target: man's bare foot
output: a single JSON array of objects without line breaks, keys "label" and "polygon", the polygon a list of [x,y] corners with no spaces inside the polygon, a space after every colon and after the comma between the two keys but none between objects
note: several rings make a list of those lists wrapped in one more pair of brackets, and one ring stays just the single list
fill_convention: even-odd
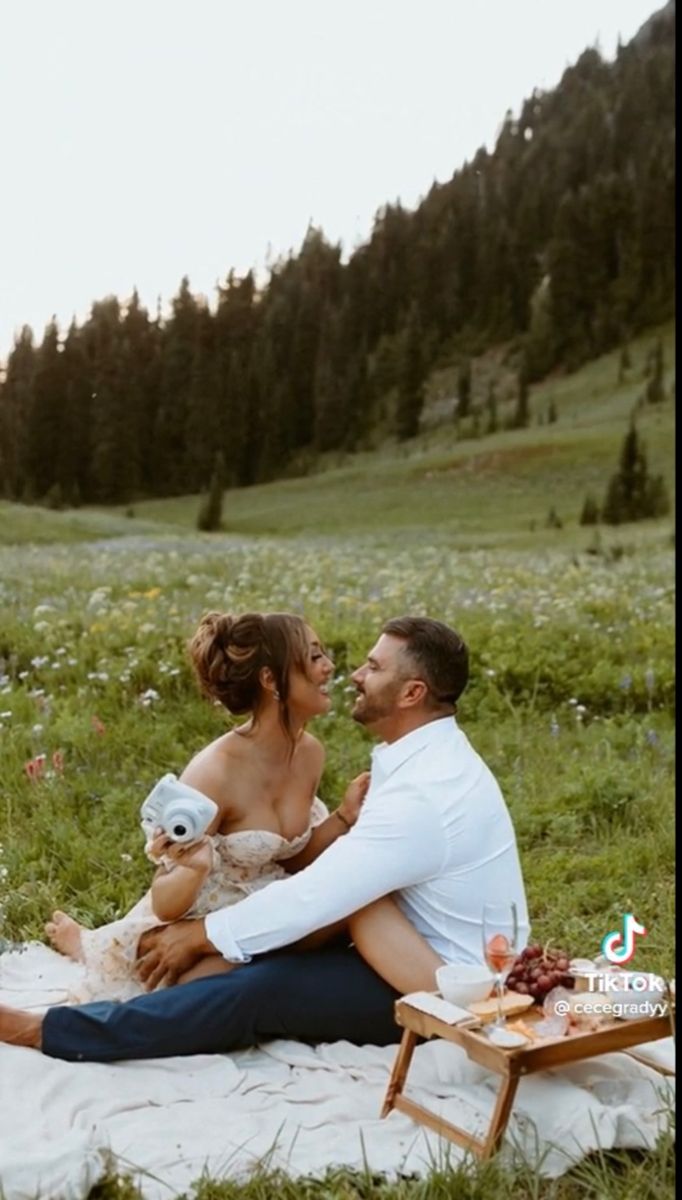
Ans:
[{"label": "man's bare foot", "polygon": [[63,912],[56,909],[52,916],[52,920],[45,925],[45,932],[52,944],[59,952],[75,961],[82,961],[81,926],[72,918]]},{"label": "man's bare foot", "polygon": [[43,1017],[39,1015],[0,1005],[0,1042],[41,1049]]}]

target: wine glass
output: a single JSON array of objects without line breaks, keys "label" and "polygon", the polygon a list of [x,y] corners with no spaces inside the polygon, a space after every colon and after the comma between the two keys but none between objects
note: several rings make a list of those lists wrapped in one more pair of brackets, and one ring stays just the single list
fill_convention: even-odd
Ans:
[{"label": "wine glass", "polygon": [[502,1011],[502,1001],[504,990],[504,981],[517,955],[518,931],[518,921],[517,908],[515,902],[487,903],[483,906],[482,918],[482,928],[483,950],[485,961],[495,978],[497,1005],[497,1016],[488,1029],[488,1036],[494,1040],[495,1036],[505,1029],[505,1021]]}]

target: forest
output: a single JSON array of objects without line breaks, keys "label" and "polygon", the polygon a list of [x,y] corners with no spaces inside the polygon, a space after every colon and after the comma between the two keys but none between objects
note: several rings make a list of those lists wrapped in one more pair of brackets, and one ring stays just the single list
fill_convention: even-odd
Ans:
[{"label": "forest", "polygon": [[572,370],[672,316],[674,301],[674,3],[667,4],[607,63],[596,48],[587,49],[551,92],[535,89],[516,116],[507,111],[492,153],[482,148],[445,183],[435,184],[413,212],[389,202],[376,215],[370,237],[346,260],[319,228],[310,227],[298,252],[272,264],[264,286],[229,271],[214,303],[194,294],[184,277],[167,316],[148,313],[136,294],[126,301],[110,296],[93,302],[88,320],[63,332],[50,323],[39,341],[26,325],[17,338],[0,379],[0,493],[7,499],[61,505],[121,503],[201,491],[217,471],[224,486],[238,487],[307,471],[325,452],[356,450],[378,435],[405,441],[418,434],[427,380],[434,369],[450,363],[458,370],[456,418],[471,413],[471,359],[502,344],[518,392],[508,421],[524,425],[528,385],[556,370]]}]

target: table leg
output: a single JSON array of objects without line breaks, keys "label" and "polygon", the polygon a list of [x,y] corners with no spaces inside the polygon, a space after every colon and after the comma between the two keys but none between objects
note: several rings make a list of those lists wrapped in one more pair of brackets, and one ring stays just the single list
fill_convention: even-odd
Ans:
[{"label": "table leg", "polygon": [[499,1091],[489,1130],[482,1149],[481,1158],[485,1159],[493,1155],[499,1147],[504,1137],[519,1081],[519,1075],[511,1074],[503,1077],[502,1085]]},{"label": "table leg", "polygon": [[386,1117],[390,1111],[394,1108],[396,1096],[402,1093],[405,1081],[416,1043],[417,1035],[411,1030],[405,1028],[387,1089],[381,1113],[382,1118]]}]

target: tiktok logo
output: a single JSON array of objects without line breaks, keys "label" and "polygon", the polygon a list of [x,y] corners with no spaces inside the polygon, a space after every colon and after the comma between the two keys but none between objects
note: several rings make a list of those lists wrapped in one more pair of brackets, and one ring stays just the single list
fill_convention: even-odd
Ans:
[{"label": "tiktok logo", "polygon": [[626,913],[623,917],[623,928],[622,933],[618,930],[612,931],[606,934],[601,943],[601,951],[610,963],[623,966],[633,958],[635,950],[635,935],[645,936],[647,931],[643,925],[639,924],[633,913]]}]

